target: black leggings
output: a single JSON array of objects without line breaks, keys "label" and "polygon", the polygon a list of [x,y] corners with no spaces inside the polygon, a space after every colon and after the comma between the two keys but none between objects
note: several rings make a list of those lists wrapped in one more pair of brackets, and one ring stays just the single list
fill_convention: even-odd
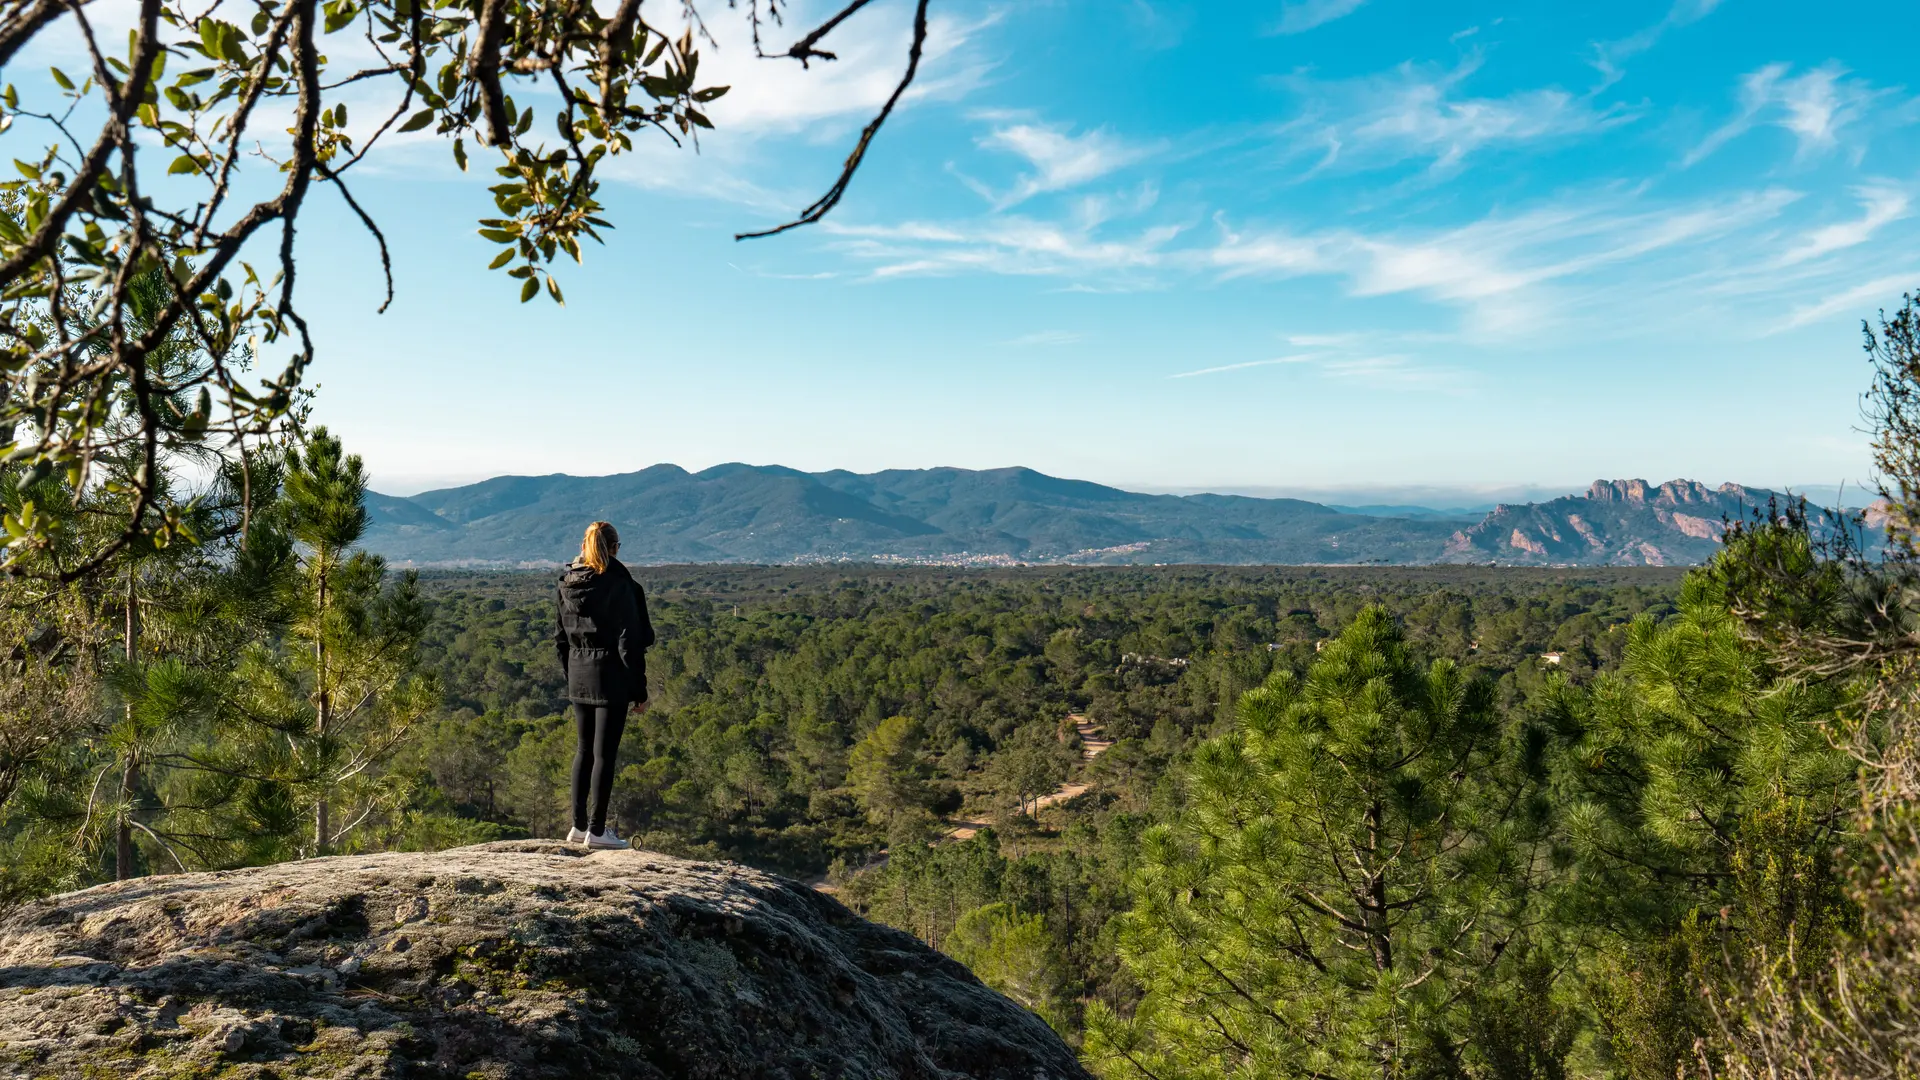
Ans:
[{"label": "black leggings", "polygon": [[[596,833],[605,833],[608,807],[617,766],[618,748],[626,723],[628,707],[626,702],[611,702],[605,705],[573,704],[578,740],[572,775],[573,827]],[[589,779],[591,783],[592,815],[588,814]]]}]

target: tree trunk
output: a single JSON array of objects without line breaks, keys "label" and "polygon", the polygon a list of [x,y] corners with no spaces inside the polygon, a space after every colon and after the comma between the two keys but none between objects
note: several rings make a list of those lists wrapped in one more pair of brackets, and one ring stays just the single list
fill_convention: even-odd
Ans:
[{"label": "tree trunk", "polygon": [[1368,836],[1368,870],[1367,895],[1363,905],[1363,920],[1367,926],[1376,969],[1384,972],[1392,969],[1394,961],[1387,909],[1386,869],[1378,863],[1381,847],[1383,820],[1383,806],[1377,801],[1370,806],[1367,814]]},{"label": "tree trunk", "polygon": [[[316,741],[323,742],[328,732],[331,701],[326,643],[327,587],[328,562],[332,553],[323,550],[316,553],[318,565],[314,651],[315,655],[316,723]],[[315,828],[314,855],[324,855],[329,844],[329,793],[326,775],[321,775],[315,810]]]},{"label": "tree trunk", "polygon": [[[134,876],[131,813],[139,779],[138,747],[130,747],[125,753],[118,805],[119,811],[116,822],[115,868],[117,880],[127,880]],[[124,598],[124,659],[131,666],[136,659],[137,609],[134,569],[129,565]],[[125,721],[129,737],[134,737],[134,706],[129,700],[125,705]]]},{"label": "tree trunk", "polygon": [[137,789],[139,778],[139,763],[137,754],[129,751],[124,764],[120,790],[121,811],[116,824],[116,880],[124,881],[134,877],[134,855],[132,839],[131,804]]}]

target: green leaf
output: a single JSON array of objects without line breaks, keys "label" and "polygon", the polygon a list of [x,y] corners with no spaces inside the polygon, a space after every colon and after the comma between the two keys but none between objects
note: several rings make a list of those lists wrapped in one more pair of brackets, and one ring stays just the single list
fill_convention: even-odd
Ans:
[{"label": "green leaf", "polygon": [[241,45],[238,28],[222,23],[221,44],[222,55],[236,65],[245,65],[247,61],[247,56]]},{"label": "green leaf", "polygon": [[698,126],[705,128],[712,129],[713,125],[704,115],[697,110],[689,108],[685,111],[688,119]]},{"label": "green leaf", "polygon": [[484,238],[497,243],[511,243],[519,239],[514,233],[498,229],[479,229],[479,234]]},{"label": "green leaf", "polygon": [[520,301],[523,303],[530,301],[539,291],[539,285],[538,281],[530,277],[525,282],[521,291]]},{"label": "green leaf", "polygon": [[554,301],[564,307],[564,299],[556,280],[550,274],[546,280],[547,289]]},{"label": "green leaf", "polygon": [[268,12],[263,8],[255,13],[251,23],[252,32],[256,37],[266,34],[270,24]]},{"label": "green leaf", "polygon": [[430,109],[423,109],[408,119],[398,130],[403,133],[420,130],[428,125],[434,117],[434,111]]},{"label": "green leaf", "polygon": [[453,155],[458,166],[463,172],[467,170],[468,165],[467,160],[467,156],[464,147],[464,143],[462,139],[456,139],[453,149]]},{"label": "green leaf", "polygon": [[723,85],[704,89],[692,95],[692,100],[699,103],[705,103],[715,100],[724,95],[730,90],[730,86]]},{"label": "green leaf", "polygon": [[167,171],[169,175],[192,173],[199,171],[199,162],[190,155],[182,155],[174,160],[170,165]]},{"label": "green leaf", "polygon": [[358,8],[349,0],[337,0],[332,4],[326,5],[325,10],[324,28],[326,33],[333,33],[352,23],[358,14]]},{"label": "green leaf", "polygon": [[50,72],[53,79],[62,89],[70,91],[75,89],[75,85],[71,79],[57,67],[51,67]]},{"label": "green leaf", "polygon": [[203,49],[210,58],[218,59],[222,54],[220,24],[211,18],[202,18],[197,27]]},{"label": "green leaf", "polygon": [[502,251],[493,259],[489,265],[489,270],[498,269],[511,261],[515,254],[515,249],[509,248]]}]

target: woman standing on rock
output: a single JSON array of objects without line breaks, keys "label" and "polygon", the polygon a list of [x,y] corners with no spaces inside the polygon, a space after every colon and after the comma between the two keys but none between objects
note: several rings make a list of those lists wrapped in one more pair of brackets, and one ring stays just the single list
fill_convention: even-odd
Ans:
[{"label": "woman standing on rock", "polygon": [[630,847],[606,823],[619,746],[629,710],[638,715],[648,709],[644,651],[656,641],[642,591],[625,566],[615,558],[620,542],[612,524],[599,520],[587,527],[578,559],[566,571],[558,584],[558,626],[554,639],[578,728],[578,744],[572,772],[572,827],[567,841],[598,849],[624,849]]}]

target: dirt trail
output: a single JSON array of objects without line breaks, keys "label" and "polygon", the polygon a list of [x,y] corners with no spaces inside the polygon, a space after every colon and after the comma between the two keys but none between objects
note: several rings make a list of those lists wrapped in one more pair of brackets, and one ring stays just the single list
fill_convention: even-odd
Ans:
[{"label": "dirt trail", "polygon": [[[1072,721],[1081,740],[1083,760],[1090,760],[1112,746],[1113,740],[1105,738],[1099,725],[1081,714],[1070,714],[1067,719]],[[1076,798],[1092,788],[1090,783],[1064,783],[1053,792],[1039,797],[1034,802],[1034,814],[1051,806]],[[966,840],[977,834],[980,829],[990,826],[991,822],[949,820],[951,827],[942,842]]]},{"label": "dirt trail", "polygon": [[[1067,719],[1072,722],[1082,743],[1082,761],[1090,760],[1112,746],[1113,740],[1106,738],[1100,725],[1082,714],[1069,714]],[[1077,797],[1091,789],[1091,783],[1064,783],[1053,792],[1039,797],[1034,801],[1034,813]],[[950,828],[938,843],[967,840],[993,823],[986,821],[949,819],[946,823]],[[839,891],[822,877],[807,883],[817,891],[832,893]],[[861,869],[873,869],[885,864],[887,854],[883,851]]]}]

